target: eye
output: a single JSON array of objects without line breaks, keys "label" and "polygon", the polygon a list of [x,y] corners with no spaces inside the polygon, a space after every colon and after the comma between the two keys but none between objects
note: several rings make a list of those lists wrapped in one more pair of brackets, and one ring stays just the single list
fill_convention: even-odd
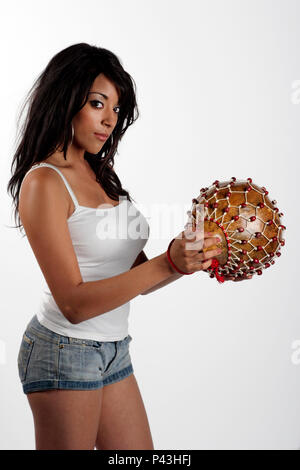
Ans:
[{"label": "eye", "polygon": [[[94,100],[90,101],[91,105],[96,108],[98,109],[102,109],[101,107],[97,106],[97,103],[99,103],[103,105],[103,103],[101,101],[97,100]],[[120,106],[118,106],[114,109],[118,109],[117,108],[119,109],[117,113],[115,114],[119,114],[120,110]]]},{"label": "eye", "polygon": [[94,107],[98,108],[97,103],[104,104],[100,101],[96,100],[92,100],[91,102],[90,100],[91,105]]}]

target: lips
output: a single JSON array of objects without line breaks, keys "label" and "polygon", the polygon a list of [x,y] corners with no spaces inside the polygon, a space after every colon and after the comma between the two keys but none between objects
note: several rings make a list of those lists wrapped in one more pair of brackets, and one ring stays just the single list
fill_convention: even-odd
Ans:
[{"label": "lips", "polygon": [[99,133],[94,133],[97,138],[102,141],[105,141],[108,137],[108,135],[107,134]]}]

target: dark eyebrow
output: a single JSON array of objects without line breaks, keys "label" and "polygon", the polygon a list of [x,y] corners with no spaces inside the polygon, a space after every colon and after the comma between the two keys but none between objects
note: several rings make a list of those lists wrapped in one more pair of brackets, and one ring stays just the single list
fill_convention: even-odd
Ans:
[{"label": "dark eyebrow", "polygon": [[[93,93],[101,95],[107,100],[108,98],[108,96],[102,93],[98,92],[88,92],[88,94]],[[119,102],[116,104],[119,105]]]}]

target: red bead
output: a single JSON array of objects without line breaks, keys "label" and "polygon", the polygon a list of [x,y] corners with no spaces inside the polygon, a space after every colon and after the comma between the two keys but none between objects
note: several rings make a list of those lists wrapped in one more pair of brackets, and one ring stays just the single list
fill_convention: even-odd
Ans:
[{"label": "red bead", "polygon": [[247,192],[250,192],[252,189],[251,185],[250,187],[249,185],[246,189]]},{"label": "red bead", "polygon": [[283,241],[280,241],[281,246],[284,246],[285,244],[285,240],[281,240]]},{"label": "red bead", "polygon": [[255,221],[256,220],[256,216],[251,216],[250,219],[250,221]]},{"label": "red bead", "polygon": [[225,196],[226,198],[231,196],[231,192],[227,192]]},{"label": "red bead", "polygon": [[204,202],[204,207],[208,208],[209,206],[210,205],[206,202],[205,204]]},{"label": "red bead", "polygon": [[257,251],[261,251],[262,250],[262,246],[257,246]]},{"label": "red bead", "polygon": [[215,180],[213,184],[218,185],[219,184],[219,180]]},{"label": "red bead", "polygon": [[205,190],[205,188],[201,188],[200,191],[200,192],[204,192]]},{"label": "red bead", "polygon": [[274,252],[271,252],[269,255],[271,258],[274,257]]},{"label": "red bead", "polygon": [[242,251],[243,255],[246,255],[247,253],[247,252],[244,248]]},{"label": "red bead", "polygon": [[265,265],[265,269],[266,268],[270,267],[270,263],[266,263]]},{"label": "red bead", "polygon": [[271,264],[274,265],[275,263],[274,259],[273,261],[272,259]]},{"label": "red bead", "polygon": [[281,217],[284,216],[284,215],[281,211],[278,215]]},{"label": "red bead", "polygon": [[277,241],[278,239],[277,235],[276,237],[275,235],[272,239],[272,241]]},{"label": "red bead", "polygon": [[217,202],[213,204],[213,207],[216,208],[218,207],[218,203]]},{"label": "red bead", "polygon": [[227,208],[224,208],[224,212],[227,212],[225,213],[229,212],[229,207],[225,207]]},{"label": "red bead", "polygon": [[265,191],[265,195],[268,195],[270,193],[267,191]]},{"label": "red bead", "polygon": [[243,227],[239,227],[238,230],[239,232],[243,232],[244,230],[244,228]]},{"label": "red bead", "polygon": [[257,270],[257,274],[260,275],[262,274],[262,272],[259,268],[259,270]]},{"label": "red bead", "polygon": [[261,232],[255,232],[255,236],[256,238],[260,238],[261,236]]},{"label": "red bead", "polygon": [[236,181],[236,178],[234,177],[230,178],[233,180],[231,181]]},{"label": "red bead", "polygon": [[264,203],[260,203],[259,202],[258,207],[263,208],[265,206]]},{"label": "red bead", "polygon": [[274,211],[277,213],[279,210],[277,207],[273,209],[275,210]]},{"label": "red bead", "polygon": [[252,179],[251,178],[247,178],[247,181],[250,183],[252,183]]},{"label": "red bead", "polygon": [[281,252],[278,251],[276,254],[279,258],[281,256]]},{"label": "red bead", "polygon": [[242,240],[242,244],[247,244],[247,240]]},{"label": "red bead", "polygon": [[256,258],[254,258],[253,262],[254,260],[254,263],[259,263],[259,260]]},{"label": "red bead", "polygon": [[266,188],[264,187],[260,188],[264,191],[266,191]]},{"label": "red bead", "polygon": [[210,278],[214,278],[214,273],[211,273],[210,276]]},{"label": "red bead", "polygon": [[247,207],[247,204],[246,203],[242,203],[241,206],[243,208]]},{"label": "red bead", "polygon": [[276,200],[272,200],[272,204],[274,205],[278,203],[277,202]]},{"label": "red bead", "polygon": [[212,218],[208,219],[213,222],[215,220]]},{"label": "red bead", "polygon": [[237,221],[238,219],[239,221],[239,216],[237,215],[236,214],[233,218],[233,220]]},{"label": "red bead", "polygon": [[272,225],[273,224],[273,220],[269,220],[267,223],[267,225]]},{"label": "red bead", "polygon": [[286,227],[283,225],[279,225],[279,227],[283,228],[285,231]]}]

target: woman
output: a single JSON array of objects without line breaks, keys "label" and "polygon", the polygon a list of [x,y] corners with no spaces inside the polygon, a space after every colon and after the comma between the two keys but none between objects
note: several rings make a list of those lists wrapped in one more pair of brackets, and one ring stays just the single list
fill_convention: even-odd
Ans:
[{"label": "woman", "polygon": [[[130,360],[128,325],[129,301],[138,295],[149,293],[181,277],[168,260],[166,252],[148,261],[143,249],[150,230],[147,221],[138,210],[136,218],[145,237],[107,237],[107,229],[124,228],[120,215],[129,205],[134,208],[128,192],[124,189],[114,169],[114,158],[119,142],[127,129],[135,120],[134,113],[137,109],[133,81],[114,53],[102,48],[81,43],[66,48],[53,57],[32,88],[27,116],[12,164],[12,176],[8,184],[15,206],[15,219],[25,230],[28,240],[47,283],[40,307],[25,329],[18,356],[19,376],[33,414],[37,449],[154,449],[147,416]],[[218,251],[212,249],[205,253],[185,249],[186,233],[182,232],[172,245],[170,252],[171,259],[177,268],[187,274],[207,268]],[[208,247],[216,243],[214,238],[205,233],[204,246]],[[128,210],[126,222],[132,217]]]}]

